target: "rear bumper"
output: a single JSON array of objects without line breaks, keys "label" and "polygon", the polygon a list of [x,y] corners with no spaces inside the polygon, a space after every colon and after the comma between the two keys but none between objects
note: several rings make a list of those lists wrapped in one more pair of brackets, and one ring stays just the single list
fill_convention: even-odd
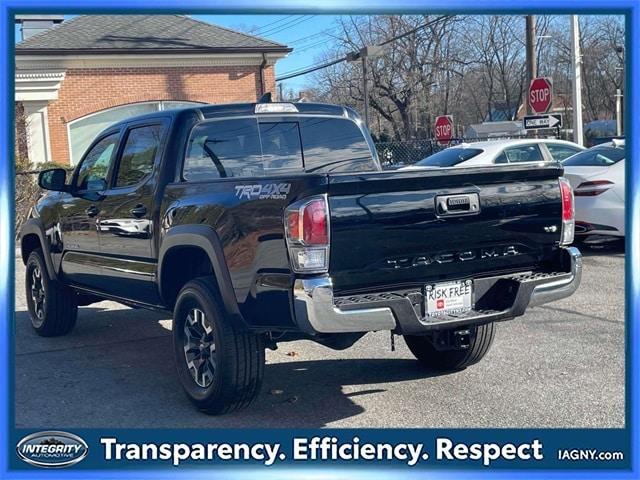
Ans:
[{"label": "rear bumper", "polygon": [[424,316],[422,290],[417,288],[335,298],[330,277],[326,276],[296,280],[294,286],[294,314],[299,327],[307,333],[316,334],[359,332],[390,330],[400,334],[423,334],[435,330],[452,328],[465,325],[486,323],[510,319],[524,314],[527,307],[540,305],[570,296],[578,287],[581,281],[582,259],[580,252],[573,246],[558,251],[558,268],[553,271],[537,271],[474,279],[475,300],[473,309],[462,314],[433,318]]}]

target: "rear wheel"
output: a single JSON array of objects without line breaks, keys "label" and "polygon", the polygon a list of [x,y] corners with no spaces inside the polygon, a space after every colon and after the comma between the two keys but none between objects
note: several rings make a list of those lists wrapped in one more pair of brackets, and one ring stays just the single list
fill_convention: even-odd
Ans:
[{"label": "rear wheel", "polygon": [[47,337],[65,335],[73,329],[77,318],[77,307],[75,291],[56,280],[51,280],[48,276],[42,250],[38,248],[31,252],[27,260],[25,281],[27,305],[33,328],[39,335]]},{"label": "rear wheel", "polygon": [[180,290],[174,311],[173,333],[175,357],[179,379],[189,399],[201,410],[210,414],[222,414],[244,408],[250,404],[259,392],[263,376],[265,359],[264,348],[262,337],[243,330],[224,311],[219,302],[214,280],[209,277],[202,277],[189,282]]},{"label": "rear wheel", "polygon": [[468,348],[464,349],[439,350],[434,347],[431,338],[426,336],[404,336],[405,341],[410,350],[417,359],[426,367],[441,370],[456,370],[463,369],[480,361],[489,350],[495,335],[495,330],[493,322],[487,324],[478,326],[469,329],[471,333]]}]

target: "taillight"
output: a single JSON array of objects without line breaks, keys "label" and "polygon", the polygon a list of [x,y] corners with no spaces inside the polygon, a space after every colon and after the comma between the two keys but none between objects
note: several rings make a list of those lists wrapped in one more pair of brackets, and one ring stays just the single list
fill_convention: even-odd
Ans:
[{"label": "taillight", "polygon": [[572,243],[574,239],[575,223],[575,215],[573,191],[568,180],[563,177],[559,177],[559,184],[561,193],[562,205],[562,225],[560,245],[568,245]]},{"label": "taillight", "polygon": [[614,184],[614,183],[607,180],[598,180],[594,181],[589,181],[581,183],[575,190],[574,193],[575,196],[596,196],[601,194],[610,189]]},{"label": "taillight", "polygon": [[285,227],[287,244],[293,271],[299,273],[319,273],[328,271],[329,249],[329,214],[327,196],[323,195],[294,203],[285,210]]}]

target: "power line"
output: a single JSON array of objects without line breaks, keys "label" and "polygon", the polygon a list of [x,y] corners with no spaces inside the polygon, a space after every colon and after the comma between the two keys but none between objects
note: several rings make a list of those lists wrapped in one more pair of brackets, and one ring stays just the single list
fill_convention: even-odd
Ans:
[{"label": "power line", "polygon": [[264,36],[265,35],[271,35],[282,32],[309,20],[315,17],[315,14],[310,16],[302,16],[301,18],[295,19],[266,31],[261,32],[260,35]]},{"label": "power line", "polygon": [[276,78],[276,81],[281,81],[285,80],[310,73],[342,62],[346,60],[346,56],[338,59],[315,66],[307,68],[303,70],[298,73],[294,72],[291,72],[280,77]]},{"label": "power line", "polygon": [[[305,75],[316,71],[342,62],[347,60],[348,56],[346,55],[343,57],[323,63],[313,65],[296,70],[284,73],[284,74],[276,78],[276,82],[285,80],[299,76]],[[444,15],[431,21],[421,25],[385,41],[378,45],[383,46],[412,34],[422,29],[426,28],[447,18],[451,15]]]},{"label": "power line", "polygon": [[275,21],[268,23],[268,24],[250,29],[248,33],[256,34],[260,31],[270,26],[281,22],[291,17],[298,16],[296,15],[287,15]]},{"label": "power line", "polygon": [[299,43],[306,43],[307,40],[313,38],[323,35],[327,35],[330,31],[331,32],[335,31],[334,27],[329,29],[321,30],[321,31],[302,37],[293,40],[289,42],[287,42],[289,45],[293,45]]},{"label": "power line", "polygon": [[308,44],[309,45],[304,45],[300,48],[295,49],[293,53],[301,53],[317,47],[321,45],[326,43],[326,40],[320,40],[320,41]]}]

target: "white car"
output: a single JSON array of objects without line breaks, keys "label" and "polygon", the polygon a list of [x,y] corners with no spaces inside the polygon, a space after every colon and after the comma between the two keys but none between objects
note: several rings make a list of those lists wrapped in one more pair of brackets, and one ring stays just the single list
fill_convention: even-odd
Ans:
[{"label": "white car", "polygon": [[427,157],[412,165],[403,168],[400,170],[416,170],[426,167],[463,167],[483,165],[504,164],[531,162],[540,162],[561,161],[586,149],[579,145],[568,141],[549,139],[532,139],[495,140],[461,144],[450,147]]},{"label": "white car", "polygon": [[604,241],[617,239],[625,236],[625,140],[615,140],[604,144],[598,145],[565,160],[562,164],[565,170],[565,176],[569,181],[574,191],[576,225],[575,229],[576,239],[588,243],[600,243]]}]

